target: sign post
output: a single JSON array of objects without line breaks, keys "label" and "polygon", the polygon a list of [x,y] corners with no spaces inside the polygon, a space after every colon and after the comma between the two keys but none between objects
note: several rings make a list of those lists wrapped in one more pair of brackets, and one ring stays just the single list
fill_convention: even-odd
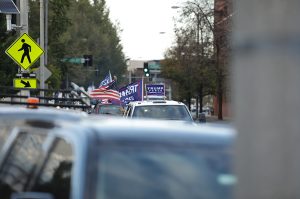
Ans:
[{"label": "sign post", "polygon": [[[5,52],[11,58],[25,71],[35,63],[44,52],[44,50],[26,33],[23,34],[23,35],[19,37],[16,41],[9,46]],[[13,80],[13,84],[15,88],[30,88],[34,89],[37,88],[37,79],[33,78],[16,78]]]}]

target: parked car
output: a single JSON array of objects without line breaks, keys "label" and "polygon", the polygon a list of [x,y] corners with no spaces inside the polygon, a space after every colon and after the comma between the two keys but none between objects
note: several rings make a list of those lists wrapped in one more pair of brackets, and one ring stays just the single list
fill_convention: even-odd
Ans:
[{"label": "parked car", "polygon": [[184,103],[170,100],[149,100],[145,101],[141,101],[131,102],[129,103],[125,112],[124,115],[125,118],[154,119],[165,120],[173,120],[182,121],[193,122],[193,119],[188,109]]},{"label": "parked car", "polygon": [[167,121],[129,120],[118,118],[109,118],[96,122],[92,119],[86,118],[74,123],[62,121],[56,121],[55,127],[50,130],[47,134],[43,134],[28,127],[26,131],[18,128],[5,144],[5,148],[0,155],[0,191],[1,199],[9,199],[14,198],[23,199],[28,198],[51,199],[79,199],[120,198],[143,199],[157,198],[162,199],[180,199],[184,198],[195,199],[203,198],[216,199],[231,199],[235,178],[232,172],[232,145],[234,141],[234,130],[226,127],[203,126],[203,127]]}]

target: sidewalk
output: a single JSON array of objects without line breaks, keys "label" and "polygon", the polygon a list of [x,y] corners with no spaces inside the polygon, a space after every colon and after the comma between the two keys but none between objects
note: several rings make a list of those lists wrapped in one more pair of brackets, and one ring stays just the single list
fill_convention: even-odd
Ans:
[{"label": "sidewalk", "polygon": [[218,116],[206,116],[206,122],[209,123],[231,123],[232,122],[231,118],[223,118],[223,120],[218,120]]}]

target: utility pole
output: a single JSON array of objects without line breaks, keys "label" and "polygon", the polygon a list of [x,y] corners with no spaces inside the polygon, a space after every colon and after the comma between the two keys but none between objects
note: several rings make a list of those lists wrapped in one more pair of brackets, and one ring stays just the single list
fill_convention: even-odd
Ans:
[{"label": "utility pole", "polygon": [[[29,5],[28,0],[19,0],[18,4],[20,5],[20,19],[19,17],[20,25],[20,35],[21,37],[24,33],[28,34],[29,28],[28,17],[29,9]],[[30,96],[30,91],[28,90],[21,90],[20,93],[23,96]],[[21,67],[20,66],[20,71],[23,72],[27,72]],[[25,102],[25,100],[24,99],[20,99],[20,100]]]},{"label": "utility pole", "polygon": [[45,34],[44,48],[44,52],[45,55],[44,59],[45,60],[44,63],[46,67],[48,63],[48,0],[45,0],[45,16],[44,14],[45,20],[45,28],[44,26]]},{"label": "utility pole", "polygon": [[[40,0],[40,47],[43,49],[45,49],[45,2],[44,0]],[[45,56],[43,53],[40,58],[40,71],[39,69],[40,75],[40,87],[41,89],[45,89],[45,75],[44,77],[45,71],[44,73],[45,67]],[[44,92],[41,92],[41,96],[44,96]]]},{"label": "utility pole", "polygon": [[[196,33],[196,44],[197,44],[196,48],[196,52],[197,64],[199,64],[198,67],[200,68],[200,72],[202,70],[201,67],[202,67],[202,63],[200,63],[199,51],[200,47],[200,40],[199,42],[200,35],[199,37],[200,32],[200,28],[201,18],[199,13],[195,13],[197,21],[196,19],[197,26]],[[198,120],[199,116],[199,97],[200,98],[202,98],[202,94],[201,96],[197,94],[196,101],[196,117]],[[202,113],[202,101],[201,101],[200,106],[200,110]],[[202,84],[202,74],[200,74],[201,81],[200,81],[201,83],[199,84]],[[202,58],[203,60],[203,57]],[[200,99],[201,100],[203,99]]]},{"label": "utility pole", "polygon": [[24,34],[24,33],[28,34],[29,27],[28,22],[28,17],[29,9],[28,0],[19,0],[20,8],[20,25],[21,27],[20,32],[20,36]]},{"label": "utility pole", "polygon": [[232,76],[233,96],[234,102],[233,107],[236,127],[238,131],[237,135],[236,158],[236,171],[238,178],[236,198],[241,199],[291,199],[300,198],[300,169],[300,146],[299,142],[300,138],[299,106],[300,102],[300,76],[299,41],[300,27],[295,23],[300,17],[300,1],[291,0],[277,1],[272,0],[258,1],[240,0],[235,2],[234,9],[238,12],[234,15],[233,36],[233,71]]}]

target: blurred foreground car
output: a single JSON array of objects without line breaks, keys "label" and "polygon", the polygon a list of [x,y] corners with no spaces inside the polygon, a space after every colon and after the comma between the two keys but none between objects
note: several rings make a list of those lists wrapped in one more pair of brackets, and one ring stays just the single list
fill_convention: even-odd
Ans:
[{"label": "blurred foreground car", "polygon": [[125,198],[136,199],[156,198],[161,199],[180,199],[184,198],[193,199],[231,199],[235,179],[232,173],[232,144],[234,140],[234,132],[231,128],[207,126],[202,127],[162,121],[153,121],[114,119],[105,119],[99,124],[93,120],[84,119],[73,124],[69,122],[60,122],[45,137],[41,137],[39,132],[31,131],[16,131],[13,137],[9,137],[10,141],[5,144],[6,150],[2,151],[0,162],[0,191],[1,199],[11,199],[12,197],[20,199],[30,198],[51,199],[97,199],[106,198],[121,199]]},{"label": "blurred foreground car", "polygon": [[170,120],[175,120],[180,121],[193,122],[193,119],[188,109],[184,103],[170,100],[149,100],[147,101],[141,101],[131,102],[129,103],[125,112],[124,115],[127,118],[140,118],[138,119],[144,118],[149,119]]},{"label": "blurred foreground car", "polygon": [[21,106],[13,105],[15,106],[1,106],[0,109],[0,151],[8,136],[16,129],[24,129],[29,127],[32,129],[37,127],[39,132],[47,131],[54,127],[55,121],[63,121],[76,122],[79,120],[88,116],[87,113],[80,111],[60,109],[45,107],[41,107],[32,109]]}]

